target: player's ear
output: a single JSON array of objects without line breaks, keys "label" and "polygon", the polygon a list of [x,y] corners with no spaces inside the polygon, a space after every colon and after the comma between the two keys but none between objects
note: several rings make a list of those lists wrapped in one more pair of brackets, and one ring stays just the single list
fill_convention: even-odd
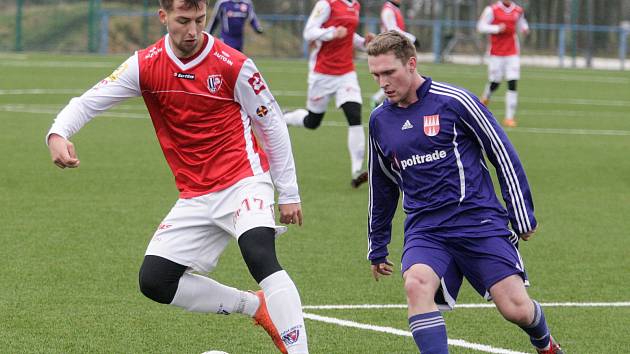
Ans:
[{"label": "player's ear", "polygon": [[413,56],[408,59],[407,66],[410,72],[412,73],[416,71],[417,61],[416,57],[414,56]]},{"label": "player's ear", "polygon": [[160,22],[164,25],[168,24],[167,23],[167,14],[165,10],[161,8],[158,10],[158,14]]}]

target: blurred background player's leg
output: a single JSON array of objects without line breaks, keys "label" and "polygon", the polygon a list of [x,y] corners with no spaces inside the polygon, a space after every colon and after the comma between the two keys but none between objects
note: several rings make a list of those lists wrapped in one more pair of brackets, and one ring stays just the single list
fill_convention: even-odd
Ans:
[{"label": "blurred background player's leg", "polygon": [[377,92],[372,95],[371,100],[371,108],[373,109],[375,108],[383,102],[385,98],[385,95],[383,89],[379,89]]},{"label": "blurred background player's leg", "polygon": [[481,102],[486,106],[488,106],[492,95],[498,88],[500,84],[499,82],[488,82],[484,88],[484,90],[481,97]]},{"label": "blurred background player's leg", "polygon": [[367,174],[365,170],[363,170],[363,165],[365,154],[365,134],[364,129],[361,123],[361,104],[356,102],[346,102],[341,105],[349,125],[348,130],[348,136],[347,141],[348,149],[351,161],[351,186],[354,188],[358,188],[359,186],[367,181]]},{"label": "blurred background player's leg", "polygon": [[508,82],[508,90],[506,91],[505,102],[505,119],[503,123],[507,127],[517,127],[516,114],[518,100],[517,87],[517,82],[520,78],[520,57],[517,55],[505,57],[506,61],[506,79]]}]

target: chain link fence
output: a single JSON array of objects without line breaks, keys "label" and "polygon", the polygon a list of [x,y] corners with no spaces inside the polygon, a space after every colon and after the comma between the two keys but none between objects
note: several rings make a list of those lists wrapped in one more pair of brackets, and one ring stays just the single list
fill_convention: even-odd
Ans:
[{"label": "chain link fence", "polygon": [[[0,51],[29,51],[115,53],[128,53],[148,45],[165,33],[157,18],[158,0],[105,1],[96,0],[5,0],[0,2]],[[615,58],[623,62],[627,54],[627,38],[630,31],[630,0],[525,0],[517,2],[524,7],[532,32],[521,41],[523,55],[558,56],[560,63],[566,57],[569,63],[579,57],[588,62],[594,57]],[[485,47],[485,38],[475,32],[475,23],[484,6],[494,2],[485,0],[402,0],[402,8],[407,20],[408,30],[417,36],[421,44],[420,51],[432,54],[435,61],[444,61],[458,54],[482,56]],[[250,56],[283,57],[304,57],[306,49],[301,37],[303,26],[316,0],[255,0],[254,4],[265,29],[265,35],[259,36],[247,27],[245,49]],[[362,0],[362,32],[378,30],[379,14],[383,0]],[[215,1],[210,0],[208,6],[210,11]]]}]

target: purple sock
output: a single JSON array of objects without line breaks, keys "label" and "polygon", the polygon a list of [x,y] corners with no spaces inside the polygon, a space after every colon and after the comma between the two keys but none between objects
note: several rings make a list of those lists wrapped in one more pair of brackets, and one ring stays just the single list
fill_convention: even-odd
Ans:
[{"label": "purple sock", "polygon": [[534,306],[535,307],[534,318],[531,324],[527,326],[521,327],[530,337],[531,343],[536,347],[540,349],[546,348],[549,344],[550,340],[550,334],[546,322],[544,314],[541,307],[539,303],[533,300]]},{"label": "purple sock", "polygon": [[434,312],[419,314],[413,316],[409,318],[409,326],[415,342],[422,354],[448,354],[447,334],[443,317],[439,311]]}]

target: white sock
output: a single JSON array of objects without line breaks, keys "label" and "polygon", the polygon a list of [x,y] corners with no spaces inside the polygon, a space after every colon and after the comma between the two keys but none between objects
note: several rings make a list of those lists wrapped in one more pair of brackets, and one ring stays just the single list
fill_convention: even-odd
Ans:
[{"label": "white sock", "polygon": [[385,97],[384,91],[381,89],[380,88],[377,92],[372,95],[371,100],[375,102],[379,103],[383,101]]},{"label": "white sock", "polygon": [[364,129],[362,125],[357,125],[353,126],[349,126],[348,131],[348,140],[347,138],[348,148],[351,160],[351,171],[353,178],[357,176],[362,171],[365,152],[365,134]]},{"label": "white sock", "polygon": [[304,353],[308,353],[307,337],[304,322],[300,297],[297,288],[285,270],[281,270],[270,275],[261,281],[259,285],[264,291],[267,307],[270,316],[279,333],[281,338],[288,334],[293,334],[289,337],[294,339],[295,343],[285,341],[285,345],[289,354]]},{"label": "white sock", "polygon": [[239,290],[219,283],[207,277],[195,274],[185,273],[180,279],[176,293],[171,304],[185,309],[192,312],[213,313],[222,314],[239,313],[243,313],[252,317],[259,306],[259,301],[256,295],[251,293]]},{"label": "white sock", "polygon": [[489,100],[491,96],[492,91],[491,93],[490,87],[491,83],[487,83],[484,88],[481,99],[484,100]]},{"label": "white sock", "polygon": [[516,112],[518,98],[518,94],[517,91],[508,90],[506,93],[505,99],[506,105],[506,119],[510,119],[508,120],[514,119]]},{"label": "white sock", "polygon": [[305,109],[298,109],[284,113],[284,119],[287,125],[304,127],[304,120],[307,115],[308,115],[308,111]]}]

